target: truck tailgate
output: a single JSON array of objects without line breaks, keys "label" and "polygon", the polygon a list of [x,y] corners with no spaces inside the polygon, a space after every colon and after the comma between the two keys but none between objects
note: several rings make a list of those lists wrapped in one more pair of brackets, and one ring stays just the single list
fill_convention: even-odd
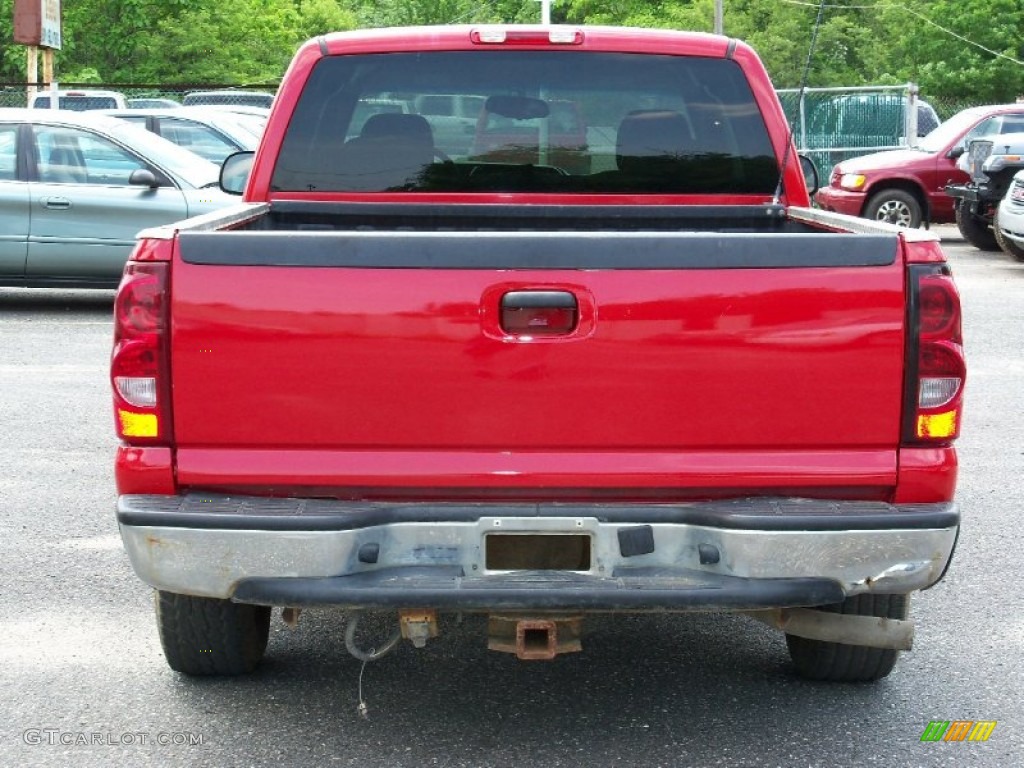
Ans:
[{"label": "truck tailgate", "polygon": [[[179,483],[197,487],[322,488],[326,496],[448,487],[478,492],[595,489],[640,495],[704,489],[851,487],[882,489],[895,483],[904,369],[904,277],[897,236],[848,234],[764,235],[684,233],[213,233],[182,233],[173,271],[172,302],[173,413]],[[566,333],[543,335],[503,327],[502,300],[509,294],[569,295],[576,304],[575,327]]]}]

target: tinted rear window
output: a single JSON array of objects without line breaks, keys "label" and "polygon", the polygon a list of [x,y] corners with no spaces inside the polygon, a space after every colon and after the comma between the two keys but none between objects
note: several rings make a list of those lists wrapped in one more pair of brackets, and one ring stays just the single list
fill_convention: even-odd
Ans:
[{"label": "tinted rear window", "polygon": [[273,96],[269,94],[256,94],[241,92],[231,92],[218,94],[186,94],[182,102],[184,106],[207,105],[225,105],[271,107],[273,100]]},{"label": "tinted rear window", "polygon": [[[732,193],[772,194],[778,181],[778,169],[765,124],[740,67],[730,60],[651,55],[574,52],[530,52],[506,50],[339,56],[321,60],[312,73],[291,120],[273,176],[273,191],[357,191],[618,193],[639,194]],[[391,114],[378,114],[383,103]]]},{"label": "tinted rear window", "polygon": [[[86,111],[104,109],[114,109],[120,106],[114,97],[98,96],[58,96],[58,105],[60,109],[79,111]],[[33,108],[50,108],[50,96],[39,96],[33,102]]]}]

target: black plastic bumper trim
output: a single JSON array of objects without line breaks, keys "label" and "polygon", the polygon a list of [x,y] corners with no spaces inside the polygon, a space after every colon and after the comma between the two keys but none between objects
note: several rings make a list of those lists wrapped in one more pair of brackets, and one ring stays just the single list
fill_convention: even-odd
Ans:
[{"label": "black plastic bumper trim", "polygon": [[211,495],[191,493],[180,496],[123,495],[118,499],[117,516],[120,525],[131,526],[228,530],[297,531],[346,531],[399,523],[474,522],[485,517],[591,517],[605,523],[640,524],[684,524],[726,529],[780,531],[914,530],[951,528],[960,525],[960,510],[955,502],[903,505],[880,502],[833,501],[809,499],[757,498],[672,504],[483,504],[350,502],[334,500]]},{"label": "black plastic bumper trim", "polygon": [[841,602],[846,597],[840,584],[821,578],[747,579],[680,569],[621,569],[608,578],[575,573],[525,572],[467,578],[458,566],[392,568],[329,578],[247,578],[238,583],[232,598],[236,602],[277,606],[284,605],[295,607],[326,606],[375,609],[432,608],[443,610],[491,611],[496,610],[551,611],[734,610],[823,605]]}]

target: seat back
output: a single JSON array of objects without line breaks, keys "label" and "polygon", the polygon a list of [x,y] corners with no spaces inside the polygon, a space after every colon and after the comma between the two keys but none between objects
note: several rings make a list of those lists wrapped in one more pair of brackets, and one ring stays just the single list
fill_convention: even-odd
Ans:
[{"label": "seat back", "polygon": [[69,183],[83,183],[87,181],[87,173],[81,152],[73,141],[67,137],[56,137],[55,142],[49,153],[46,166],[40,169],[41,180],[46,182]]},{"label": "seat back", "polygon": [[417,182],[425,169],[434,159],[434,141],[429,123],[420,115],[397,113],[380,113],[370,117],[363,126],[359,136],[346,142],[339,154],[337,168],[341,189],[375,191],[406,187]]},{"label": "seat back", "polygon": [[691,151],[690,146],[692,140],[690,123],[681,113],[669,110],[639,110],[628,113],[620,123],[616,143],[616,163],[619,170],[628,173],[642,175],[665,172]]}]

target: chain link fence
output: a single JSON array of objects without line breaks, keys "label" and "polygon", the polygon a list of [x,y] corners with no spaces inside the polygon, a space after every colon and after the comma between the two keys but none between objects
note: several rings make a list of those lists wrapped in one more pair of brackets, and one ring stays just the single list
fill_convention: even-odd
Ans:
[{"label": "chain link fence", "polygon": [[972,104],[934,103],[920,97],[916,85],[909,83],[902,85],[841,88],[807,88],[802,93],[796,89],[784,89],[777,92],[792,129],[797,149],[815,162],[820,179],[827,179],[833,166],[843,160],[872,152],[916,146],[919,140],[944,120]]}]

